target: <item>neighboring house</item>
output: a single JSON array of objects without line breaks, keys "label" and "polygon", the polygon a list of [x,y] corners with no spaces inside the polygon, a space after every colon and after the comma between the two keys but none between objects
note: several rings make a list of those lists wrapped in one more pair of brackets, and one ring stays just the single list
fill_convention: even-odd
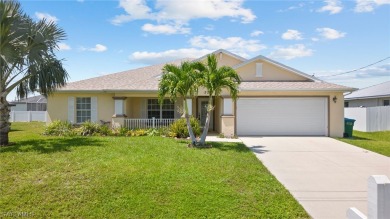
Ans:
[{"label": "neighboring house", "polygon": [[[224,50],[215,50],[219,64],[233,67],[238,73],[242,80],[240,87],[239,98],[235,103],[226,91],[221,97],[214,97],[215,110],[211,118],[210,129],[226,136],[237,135],[309,135],[342,137],[344,130],[344,102],[343,93],[354,91],[352,88],[325,82],[294,69],[262,56],[258,56],[248,60]],[[160,106],[157,99],[158,86],[164,64],[160,64],[70,83],[60,89],[48,98],[48,110],[49,122],[55,120],[67,120],[73,123],[78,123],[88,120],[96,122],[103,121],[111,121],[113,126],[123,126],[134,128],[134,124],[150,123],[153,117],[160,121],[177,119],[181,117],[177,109],[181,108],[184,100],[180,100],[172,104],[168,99]],[[187,99],[191,114],[199,118],[203,125],[206,115],[207,95],[204,90],[200,90],[197,98]],[[169,63],[179,64],[184,60],[177,60]],[[205,56],[197,60],[206,60]]]},{"label": "neighboring house", "polygon": [[11,107],[11,111],[46,111],[47,107],[47,100],[44,96],[40,95],[31,97],[27,98],[24,98],[17,101],[13,101],[9,103],[12,105],[15,105]]},{"label": "neighboring house", "polygon": [[344,104],[346,108],[349,107],[366,107],[385,106],[389,106],[390,104],[390,81],[386,82],[358,90],[344,96],[345,102]]}]

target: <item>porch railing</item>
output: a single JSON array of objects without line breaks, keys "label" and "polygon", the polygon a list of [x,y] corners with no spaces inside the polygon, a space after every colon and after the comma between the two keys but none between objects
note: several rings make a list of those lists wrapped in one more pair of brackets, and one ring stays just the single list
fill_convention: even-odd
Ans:
[{"label": "porch railing", "polygon": [[150,119],[135,118],[127,119],[125,119],[124,126],[129,129],[141,129],[158,128],[167,127],[173,123],[176,119],[157,119],[154,117]]}]

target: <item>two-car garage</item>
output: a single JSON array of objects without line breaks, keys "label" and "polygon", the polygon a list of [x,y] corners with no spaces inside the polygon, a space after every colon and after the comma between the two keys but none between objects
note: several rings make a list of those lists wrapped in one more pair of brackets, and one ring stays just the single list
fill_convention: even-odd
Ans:
[{"label": "two-car garage", "polygon": [[279,136],[284,135],[289,136],[293,135],[310,136],[328,136],[328,97],[282,97],[246,98],[242,97],[237,100],[236,113],[237,135],[242,136],[249,135],[272,135]]}]

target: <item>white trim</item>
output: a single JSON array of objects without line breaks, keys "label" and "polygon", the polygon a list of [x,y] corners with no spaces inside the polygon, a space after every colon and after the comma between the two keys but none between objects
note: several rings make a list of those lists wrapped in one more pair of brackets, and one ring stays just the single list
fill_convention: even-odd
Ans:
[{"label": "white trim", "polygon": [[75,123],[75,98],[70,96],[68,98],[68,122],[73,123]]},{"label": "white trim", "polygon": [[97,122],[98,120],[98,116],[97,101],[97,97],[91,97],[91,122]]}]

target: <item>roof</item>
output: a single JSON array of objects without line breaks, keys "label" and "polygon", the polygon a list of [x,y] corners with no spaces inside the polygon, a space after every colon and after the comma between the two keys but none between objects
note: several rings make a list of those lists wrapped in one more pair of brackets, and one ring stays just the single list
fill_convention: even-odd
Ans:
[{"label": "roof", "polygon": [[47,99],[42,95],[37,95],[39,96],[36,96],[25,98],[15,101],[9,102],[12,104],[16,104],[33,103],[47,103]]},{"label": "roof", "polygon": [[390,81],[388,81],[383,83],[372,86],[366,88],[360,89],[356,91],[351,93],[352,94],[345,95],[345,100],[359,99],[374,98],[386,97],[390,97]]},{"label": "roof", "polygon": [[[156,65],[144,67],[112,74],[102,76],[70,83],[63,87],[58,90],[59,92],[64,91],[156,91],[158,88],[159,80],[162,73],[162,68],[166,63],[162,63]],[[189,61],[193,59],[181,59],[173,61],[167,63],[178,65],[185,61]]]},{"label": "roof", "polygon": [[[248,60],[240,56],[223,49],[219,49],[211,53],[213,54],[217,54],[222,53],[235,58],[243,62]],[[205,55],[199,58],[194,60],[195,61],[200,61],[206,58],[208,54]]]},{"label": "roof", "polygon": [[345,91],[350,91],[354,89],[349,87],[325,82],[316,82],[304,81],[300,82],[294,81],[263,81],[259,82],[242,82],[240,85],[240,90],[243,91]]},{"label": "roof", "polygon": [[[166,63],[162,63],[156,65],[144,67],[107,75],[69,83],[56,92],[155,92],[158,90],[158,86],[163,67]],[[240,86],[240,90],[295,90],[293,91],[316,90],[342,91],[346,92],[355,90],[351,88],[339,85],[328,83],[315,79],[315,78],[262,56],[258,56],[252,59],[248,60],[221,49],[213,53],[221,52],[231,56],[236,57],[243,61],[244,65],[255,60],[261,59],[272,63],[309,79],[311,80],[305,82],[279,81],[246,82],[242,82]],[[195,61],[200,59],[180,59],[168,63],[178,65],[185,61]],[[242,66],[240,63],[236,68]]]}]

